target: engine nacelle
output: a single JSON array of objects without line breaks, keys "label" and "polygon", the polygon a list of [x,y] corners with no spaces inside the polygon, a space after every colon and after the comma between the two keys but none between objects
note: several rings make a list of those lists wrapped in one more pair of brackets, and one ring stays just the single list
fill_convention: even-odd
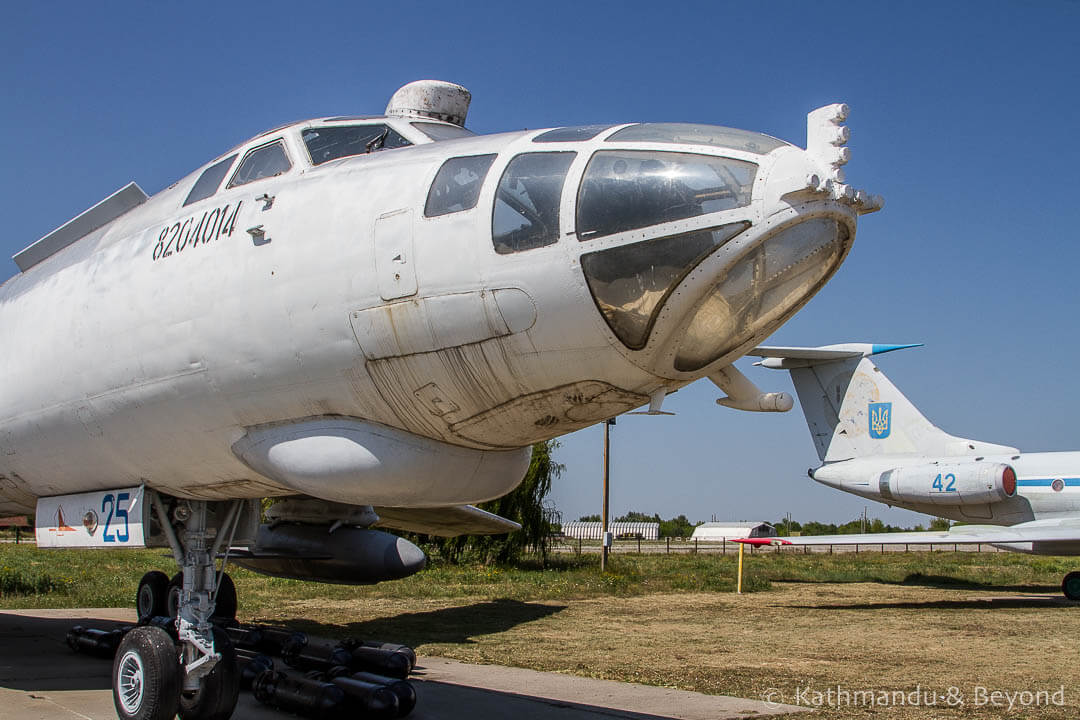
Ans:
[{"label": "engine nacelle", "polygon": [[1015,496],[1017,486],[1015,469],[1005,463],[973,462],[953,464],[932,464],[897,468],[882,473],[879,479],[879,492],[882,498],[910,502],[949,505],[967,505],[996,503]]},{"label": "engine nacelle", "polygon": [[279,577],[336,584],[369,584],[406,577],[426,567],[426,557],[422,550],[407,540],[385,532],[348,526],[297,524],[264,525],[259,526],[256,544],[235,557],[236,564],[259,573]]}]

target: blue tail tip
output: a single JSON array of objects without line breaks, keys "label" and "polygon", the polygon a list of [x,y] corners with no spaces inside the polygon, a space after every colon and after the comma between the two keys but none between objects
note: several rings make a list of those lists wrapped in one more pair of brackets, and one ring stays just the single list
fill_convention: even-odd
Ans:
[{"label": "blue tail tip", "polygon": [[913,344],[873,344],[871,355],[877,355],[898,350],[921,347],[925,344],[922,343],[917,343]]}]

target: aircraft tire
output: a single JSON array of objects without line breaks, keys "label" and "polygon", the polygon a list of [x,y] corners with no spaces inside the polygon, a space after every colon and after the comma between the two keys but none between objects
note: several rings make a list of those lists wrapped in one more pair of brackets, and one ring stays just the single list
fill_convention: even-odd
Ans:
[{"label": "aircraft tire", "polygon": [[112,673],[112,689],[115,708],[120,720],[171,720],[177,713],[180,697],[180,668],[176,646],[164,630],[153,626],[141,626],[133,629],[124,636],[114,657]]},{"label": "aircraft tire", "polygon": [[179,612],[180,596],[183,585],[183,572],[175,574],[168,582],[166,596],[166,614],[172,618],[176,618]]},{"label": "aircraft tire", "polygon": [[1062,591],[1066,598],[1073,601],[1080,601],[1080,572],[1074,571],[1066,574],[1062,582]]},{"label": "aircraft tire", "polygon": [[169,578],[162,571],[151,571],[144,574],[139,583],[136,599],[136,607],[139,623],[145,623],[151,618],[166,614],[167,595],[169,583]]},{"label": "aircraft tire", "polygon": [[211,672],[202,679],[200,689],[194,693],[180,693],[178,714],[182,720],[227,720],[231,717],[237,703],[240,686],[240,675],[235,648],[227,634],[219,628],[214,628],[213,635],[215,650],[222,656]]}]

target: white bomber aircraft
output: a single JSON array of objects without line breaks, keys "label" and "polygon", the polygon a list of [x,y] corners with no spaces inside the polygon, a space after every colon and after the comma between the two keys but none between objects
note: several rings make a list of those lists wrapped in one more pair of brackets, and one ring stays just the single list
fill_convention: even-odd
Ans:
[{"label": "white bomber aircraft", "polygon": [[[384,116],[321,118],[270,130],[223,154],[150,199],[132,183],[14,256],[21,273],[0,286],[3,385],[0,394],[0,512],[37,511],[37,540],[42,547],[170,547],[183,572],[171,580],[153,571],[139,585],[140,617],[176,612],[181,658],[159,629],[145,626],[127,634],[114,662],[114,699],[121,718],[225,718],[236,701],[236,680],[220,658],[230,649],[210,617],[235,613],[235,592],[223,568],[229,558],[262,572],[321,581],[363,583],[402,577],[424,566],[420,549],[375,527],[439,534],[504,533],[518,526],[470,505],[506,494],[522,480],[532,445],[647,404],[657,414],[666,394],[705,376],[726,390],[730,406],[748,410],[789,410],[790,395],[761,392],[730,365],[799,310],[835,273],[853,244],[857,216],[881,208],[882,200],[844,184],[847,106],[833,105],[809,113],[806,151],[766,135],[715,126],[655,123],[573,127],[478,136],[464,128],[470,93],[454,84],[419,80],[394,93]],[[258,498],[286,497],[261,526]]]},{"label": "white bomber aircraft", "polygon": [[[825,485],[886,504],[967,523],[941,532],[913,532],[771,538],[767,543],[800,545],[855,544],[982,543],[1013,551],[1045,555],[1080,555],[1080,452],[1021,453],[1018,449],[949,435],[929,422],[880,370],[869,357],[914,345],[843,344],[812,348],[758,347],[747,354],[765,358],[756,365],[789,370],[822,465],[809,471],[810,477]],[[1062,581],[1062,593],[1071,600],[1080,600],[1080,572],[1069,572]]]}]

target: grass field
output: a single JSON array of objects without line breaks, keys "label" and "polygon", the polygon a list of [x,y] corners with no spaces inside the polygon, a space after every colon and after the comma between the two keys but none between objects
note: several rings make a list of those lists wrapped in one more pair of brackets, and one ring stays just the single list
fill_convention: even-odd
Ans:
[{"label": "grass field", "polygon": [[[267,578],[240,570],[235,572],[243,620],[277,622],[327,635],[351,635],[409,643],[425,654],[653,684],[706,692],[828,705],[818,717],[980,718],[985,717],[1076,718],[1080,713],[1080,675],[1074,638],[1080,636],[1080,607],[1058,600],[1061,575],[1080,564],[1071,559],[999,554],[937,552],[844,555],[756,554],[746,562],[745,595],[734,595],[735,558],[710,555],[617,555],[608,575],[599,575],[595,557],[560,556],[548,569],[438,564],[406,580],[366,587],[330,586]],[[0,550],[0,607],[79,607],[130,606],[140,574],[151,567],[174,573],[176,565],[160,551],[40,551],[30,546],[1,545]],[[923,706],[933,694],[935,707],[868,707],[866,691],[904,694],[907,701],[917,689]],[[1043,692],[1050,707],[1015,707],[1028,696],[1013,696],[1014,708],[987,706],[993,692]],[[853,700],[828,703],[828,688],[864,693]],[[1052,705],[1059,687],[1066,707]],[[964,706],[948,705],[962,695]]]}]

